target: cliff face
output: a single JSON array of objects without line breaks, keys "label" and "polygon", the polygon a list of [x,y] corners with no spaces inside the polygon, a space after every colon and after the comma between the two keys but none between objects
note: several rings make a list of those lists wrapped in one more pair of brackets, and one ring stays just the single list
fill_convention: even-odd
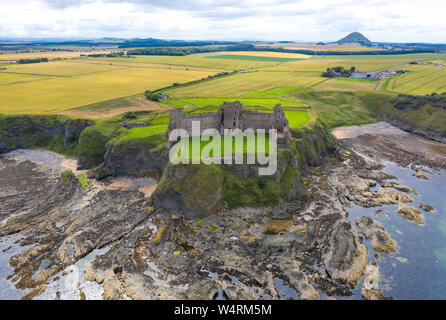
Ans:
[{"label": "cliff face", "polygon": [[156,135],[154,136],[137,139],[114,139],[108,142],[105,155],[103,159],[103,163],[92,175],[99,179],[112,175],[115,176],[121,175],[140,176],[152,176],[159,179],[168,162],[168,151],[164,144],[164,135]]},{"label": "cliff face", "polygon": [[275,206],[282,200],[304,200],[307,196],[308,192],[303,179],[312,167],[322,164],[323,156],[335,150],[335,141],[325,126],[318,121],[299,129],[294,130],[289,149],[278,151],[278,167],[276,173],[272,176],[258,176],[258,165],[218,165],[214,164],[176,165],[169,163],[165,169],[159,184],[153,195],[154,206],[174,214],[181,214],[187,217],[204,217],[225,209],[230,209],[238,207],[254,207]]},{"label": "cliff face", "polygon": [[74,153],[77,148],[77,144],[80,134],[85,128],[94,124],[92,121],[81,119],[72,119],[56,116],[0,116],[0,152],[5,152],[18,148],[47,147],[63,153]]},{"label": "cliff face", "polygon": [[413,133],[421,135],[427,138],[441,142],[446,142],[446,103],[442,102],[435,102],[423,97],[401,97],[403,98],[396,99],[391,106],[381,108],[381,115],[383,120],[404,130]]}]

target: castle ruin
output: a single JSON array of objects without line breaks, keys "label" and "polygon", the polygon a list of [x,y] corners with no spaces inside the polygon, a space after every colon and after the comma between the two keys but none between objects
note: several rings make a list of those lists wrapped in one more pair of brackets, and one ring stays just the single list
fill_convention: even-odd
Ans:
[{"label": "castle ruin", "polygon": [[170,120],[166,134],[168,147],[170,147],[169,136],[171,131],[175,129],[182,129],[186,130],[190,137],[193,135],[192,130],[192,121],[200,121],[200,133],[207,129],[216,129],[223,135],[225,129],[239,129],[243,131],[247,129],[264,129],[267,133],[269,129],[277,129],[277,141],[280,146],[288,146],[288,135],[289,123],[279,103],[275,105],[273,112],[262,112],[246,110],[242,110],[242,104],[238,101],[233,102],[224,102],[220,107],[218,112],[208,113],[184,114],[182,109],[178,108],[170,111]]}]

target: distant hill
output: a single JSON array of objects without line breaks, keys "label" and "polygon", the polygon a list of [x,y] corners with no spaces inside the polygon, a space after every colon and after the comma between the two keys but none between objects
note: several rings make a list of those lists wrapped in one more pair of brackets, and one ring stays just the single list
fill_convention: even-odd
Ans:
[{"label": "distant hill", "polygon": [[351,43],[359,43],[363,45],[371,45],[372,43],[370,40],[360,33],[358,32],[353,32],[351,33],[345,37],[337,41],[336,43],[340,44]]}]

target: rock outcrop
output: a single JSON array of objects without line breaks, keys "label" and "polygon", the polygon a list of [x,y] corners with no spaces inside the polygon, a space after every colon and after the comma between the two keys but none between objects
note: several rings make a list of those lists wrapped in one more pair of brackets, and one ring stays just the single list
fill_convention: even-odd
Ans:
[{"label": "rock outcrop", "polygon": [[138,177],[151,176],[159,179],[168,162],[168,149],[163,145],[164,141],[163,136],[158,135],[146,138],[136,139],[111,140],[107,145],[107,150],[104,157],[104,162],[96,171],[93,176],[99,179],[112,175],[114,176],[125,175]]},{"label": "rock outcrop", "polygon": [[406,219],[419,225],[423,225],[424,223],[424,218],[422,213],[416,208],[415,208],[403,203],[399,203],[397,210],[397,211],[400,215]]},{"label": "rock outcrop", "polygon": [[388,300],[392,298],[384,297],[381,292],[379,284],[380,278],[380,274],[379,269],[376,263],[370,262],[367,266],[365,271],[364,282],[361,292],[363,297],[368,300]]},{"label": "rock outcrop", "polygon": [[355,222],[361,231],[366,237],[368,239],[370,239],[373,247],[376,252],[383,252],[388,253],[395,252],[394,240],[390,236],[386,231],[383,225],[380,223],[367,216],[363,216],[361,217],[357,217]]},{"label": "rock outcrop", "polygon": [[333,138],[325,126],[319,121],[298,129],[291,130],[292,136],[287,150],[279,150],[277,157],[277,169],[273,176],[259,176],[259,164],[247,165],[188,164],[186,165],[169,163],[165,169],[158,186],[153,195],[154,206],[174,214],[183,214],[189,217],[202,217],[221,210],[247,206],[256,207],[275,206],[282,200],[302,200],[308,197],[308,191],[303,179],[304,175],[310,173],[312,168],[321,164],[324,156],[334,151],[336,147]]},{"label": "rock outcrop", "polygon": [[81,119],[69,119],[64,117],[49,115],[51,116],[29,116],[0,116],[0,153],[21,148],[29,148],[39,146],[50,146],[55,144],[59,144],[67,147],[72,144],[76,144],[83,130],[89,126],[93,125],[93,121]]}]

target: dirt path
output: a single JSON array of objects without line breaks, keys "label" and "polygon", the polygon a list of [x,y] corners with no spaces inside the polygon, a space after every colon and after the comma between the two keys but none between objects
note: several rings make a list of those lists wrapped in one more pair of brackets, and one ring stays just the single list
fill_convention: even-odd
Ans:
[{"label": "dirt path", "polygon": [[170,107],[164,104],[151,101],[140,98],[132,98],[132,107],[115,108],[111,108],[107,110],[96,111],[92,108],[93,109],[80,109],[82,108],[73,109],[61,112],[60,114],[76,117],[86,118],[93,119],[99,119],[118,115],[122,114],[126,112],[135,111],[145,111],[162,110],[166,110]]}]

